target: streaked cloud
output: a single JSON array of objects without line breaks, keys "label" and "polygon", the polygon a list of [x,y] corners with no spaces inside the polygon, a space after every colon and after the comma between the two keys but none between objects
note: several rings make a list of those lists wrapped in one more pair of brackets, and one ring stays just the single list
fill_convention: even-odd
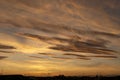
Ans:
[{"label": "streaked cloud", "polygon": [[70,60],[74,58],[66,57],[53,57],[51,58],[57,59],[68,60]]},{"label": "streaked cloud", "polygon": [[97,55],[99,56],[92,56],[90,57],[94,57],[105,58],[117,58],[117,56],[107,56],[101,55],[103,56]]},{"label": "streaked cloud", "polygon": [[[76,39],[66,38],[52,37],[43,36],[32,34],[26,33],[22,33],[24,34],[19,34],[27,37],[29,37],[34,38],[40,40],[44,42],[46,42],[53,45],[54,46],[50,47],[50,49],[63,51],[68,52],[81,52],[91,54],[96,54],[100,55],[98,54],[110,55],[114,55],[115,52],[116,54],[116,51],[108,49],[106,46],[106,44],[109,44],[110,42],[103,39],[93,40],[81,41],[80,42],[81,38],[74,38]],[[64,45],[60,44],[61,43],[67,43],[67,45]],[[70,54],[68,55],[73,55],[75,56],[75,54]],[[59,43],[59,44],[56,44],[56,42],[60,42]],[[81,55],[77,55],[76,53],[76,56],[80,56]],[[83,58],[86,59],[90,59],[88,58]],[[108,55],[107,57],[109,57]]]},{"label": "streaked cloud", "polygon": [[[22,72],[19,70],[23,69],[23,74],[27,72],[32,69],[31,74],[34,72],[34,74],[41,74],[45,72],[48,72],[52,74],[65,73],[66,75],[71,73],[71,75],[80,73],[82,71],[89,74],[94,74],[98,72],[105,74],[120,74],[119,68],[120,64],[119,62],[120,58],[120,43],[119,45],[120,37],[120,4],[120,0],[89,0],[91,1],[85,0],[9,0],[0,0],[0,60],[4,63],[6,67],[10,66],[9,71],[7,67],[6,74],[8,70],[9,73],[15,73],[10,70],[14,67],[16,73],[17,71]],[[18,53],[16,54],[8,54],[10,53]],[[105,68],[107,70],[101,70]],[[110,64],[109,69],[107,68]],[[42,73],[39,72],[42,71]]]},{"label": "streaked cloud", "polygon": [[8,57],[4,56],[0,56],[0,60],[2,60]]},{"label": "streaked cloud", "polygon": [[[101,47],[101,45],[98,44],[98,46],[95,45],[96,44],[86,43],[86,42],[81,42],[81,41],[72,41],[67,43],[69,43],[69,45],[66,45],[66,46],[65,45],[57,45],[53,47],[50,47],[50,49],[61,50],[61,51],[67,51],[67,52],[84,52],[84,53],[93,53],[93,54],[107,54],[108,55],[114,53],[115,52],[106,48],[106,49],[104,47]],[[92,45],[94,45],[92,46]],[[96,47],[95,46],[96,46]],[[100,48],[99,48],[100,47]]]},{"label": "streaked cloud", "polygon": [[30,56],[28,57],[36,58],[41,59],[39,58],[45,59],[43,57],[35,56]]},{"label": "streaked cloud", "polygon": [[0,49],[17,49],[15,47],[7,45],[0,44]]},{"label": "streaked cloud", "polygon": [[48,55],[49,56],[50,55],[51,56],[55,54],[49,53],[39,53],[37,54],[44,55]]},{"label": "streaked cloud", "polygon": [[1,53],[13,53],[15,52],[7,51],[0,50]]},{"label": "streaked cloud", "polygon": [[74,57],[75,55],[76,58],[74,59],[81,59],[85,60],[89,60],[91,59],[87,56],[85,55],[75,54],[67,53],[63,55],[69,56],[73,56]]}]

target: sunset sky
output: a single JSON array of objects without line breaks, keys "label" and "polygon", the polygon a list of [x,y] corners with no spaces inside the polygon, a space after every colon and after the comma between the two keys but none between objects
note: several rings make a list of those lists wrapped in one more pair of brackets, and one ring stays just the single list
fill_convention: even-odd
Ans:
[{"label": "sunset sky", "polygon": [[97,75],[95,74],[104,75],[120,75],[120,0],[0,0],[0,74],[17,74],[37,76],[50,76],[62,74],[67,75],[73,76],[84,75]]}]

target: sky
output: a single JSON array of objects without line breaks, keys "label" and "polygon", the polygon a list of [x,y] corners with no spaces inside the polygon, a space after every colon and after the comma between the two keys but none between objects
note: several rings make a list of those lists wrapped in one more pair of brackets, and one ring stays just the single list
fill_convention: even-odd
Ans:
[{"label": "sky", "polygon": [[120,0],[0,0],[0,74],[17,74],[37,76],[52,76],[61,74],[66,75],[73,76],[73,75],[77,76],[82,75],[120,75],[120,18]]}]

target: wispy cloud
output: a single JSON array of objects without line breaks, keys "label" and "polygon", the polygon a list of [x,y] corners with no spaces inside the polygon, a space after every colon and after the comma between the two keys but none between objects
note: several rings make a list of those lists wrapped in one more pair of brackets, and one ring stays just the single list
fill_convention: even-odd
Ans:
[{"label": "wispy cloud", "polygon": [[7,45],[0,44],[0,49],[17,49],[15,47]]},{"label": "wispy cloud", "polygon": [[57,59],[68,60],[72,60],[74,58],[66,57],[61,57],[55,56],[51,58]]},{"label": "wispy cloud", "polygon": [[[84,66],[83,65],[82,63],[89,64],[86,62],[94,62],[90,65],[93,65],[91,68],[95,67],[94,66],[94,63],[99,63],[95,65],[96,68],[94,70],[100,71],[101,69],[102,68],[98,69],[100,60],[96,59],[101,58],[101,63],[107,64],[111,65],[112,64],[119,66],[120,65],[119,61],[120,45],[119,43],[120,39],[120,5],[120,0],[0,0],[0,52],[2,55],[0,56],[0,60],[2,60],[10,56],[1,56],[4,55],[9,55],[6,53],[22,53],[21,57],[16,54],[15,55],[11,54],[12,59],[8,58],[11,62],[11,60],[16,61],[16,67],[19,67],[18,63],[24,63],[24,61],[34,59],[36,60],[49,59],[49,62],[56,62],[55,66],[57,66],[58,70],[62,70],[62,66],[58,66],[57,64],[59,63],[58,60],[64,60],[60,62],[64,64],[67,68],[64,70],[66,71],[70,64],[73,66],[71,67],[78,70],[76,71],[81,71],[80,66]],[[119,68],[114,67],[113,71],[118,72],[120,73]],[[45,71],[49,71],[47,70],[49,69],[44,66],[40,69],[45,69]],[[71,60],[71,62],[66,64],[66,60]],[[39,66],[33,66],[33,68],[35,67],[40,68],[41,63]],[[26,66],[24,67],[28,69],[28,65],[24,65]],[[90,70],[85,68],[85,72]],[[90,74],[94,73],[92,69],[90,73]],[[104,70],[102,73],[105,74]],[[52,66],[54,64],[51,64],[51,68]],[[33,55],[28,55],[28,54],[32,54]],[[35,63],[33,61],[33,63],[31,65]],[[15,66],[11,64],[13,67]],[[74,72],[75,70],[71,71]],[[2,54],[5,53],[7,54]],[[6,65],[7,67],[7,62]]]},{"label": "wispy cloud", "polygon": [[28,56],[32,58],[44,59],[43,57],[37,56]]},{"label": "wispy cloud", "polygon": [[103,56],[100,55],[96,56],[92,56],[90,57],[102,58],[119,58],[116,56],[109,55],[111,56],[101,55]]},{"label": "wispy cloud", "polygon": [[39,53],[37,54],[44,55],[51,56],[55,54],[49,53]]},{"label": "wispy cloud", "polygon": [[76,54],[68,53],[63,54],[66,56],[71,56],[76,58],[73,59],[81,59],[86,60],[90,60],[90,58],[89,57],[85,55]]},{"label": "wispy cloud", "polygon": [[[99,43],[97,47],[95,44],[85,42],[77,41],[72,41],[68,43],[70,44],[68,45],[57,45],[53,47],[50,47],[50,49],[58,50],[70,52],[80,52],[87,53],[100,54],[108,54],[106,55],[112,54],[115,52],[104,47],[101,47],[101,46]],[[104,46],[104,45],[103,44],[103,46]],[[99,47],[100,47],[100,48],[99,49]]]},{"label": "wispy cloud", "polygon": [[0,56],[0,60],[7,58],[7,56]]},{"label": "wispy cloud", "polygon": [[120,38],[120,34],[117,34],[106,32],[94,31],[90,33],[94,34],[104,36],[115,38]]},{"label": "wispy cloud", "polygon": [[[81,52],[89,54],[96,54],[100,55],[99,54],[109,55],[113,55],[117,52],[116,51],[109,49],[108,49],[106,45],[110,43],[110,42],[103,39],[91,40],[81,41],[81,40],[80,38],[70,39],[72,38],[67,38],[53,37],[42,36],[34,34],[26,33],[22,33],[24,34],[19,34],[25,36],[25,37],[29,37],[35,39],[42,40],[40,41],[46,42],[53,45],[54,46],[49,47],[49,49],[61,51],[70,52]],[[61,44],[63,43],[67,43],[67,45]],[[75,56],[75,54],[70,54],[68,55],[73,55]],[[59,44],[54,43],[56,42],[59,42]],[[76,56],[80,56],[81,55],[76,55]],[[47,55],[49,55],[48,53]],[[82,55],[81,57],[83,57]]]},{"label": "wispy cloud", "polygon": [[15,53],[11,51],[6,51],[0,50],[1,53]]}]

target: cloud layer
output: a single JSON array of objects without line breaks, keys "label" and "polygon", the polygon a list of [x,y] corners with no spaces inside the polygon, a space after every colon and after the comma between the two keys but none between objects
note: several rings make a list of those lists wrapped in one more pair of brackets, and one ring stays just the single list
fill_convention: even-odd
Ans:
[{"label": "cloud layer", "polygon": [[[30,1],[24,0],[1,0],[0,3],[0,60],[3,61],[9,60],[12,63],[10,64],[7,62],[5,66],[8,66],[8,64],[15,67],[15,69],[19,68],[19,66],[13,63],[16,62],[19,64],[24,63],[27,61],[35,60],[35,62],[41,63],[41,69],[45,70],[48,69],[44,66],[45,64],[46,63],[51,66],[49,69],[51,73],[58,73],[62,68],[64,73],[69,74],[66,71],[66,67],[72,67],[73,69],[71,72],[74,72],[74,69],[77,69],[78,74],[81,69],[79,68],[84,65],[85,69],[83,70],[87,70],[89,71],[89,68],[86,68],[88,66],[95,65],[93,70],[100,72],[98,66],[100,67],[104,65],[113,65],[119,67],[120,65],[119,61],[120,57],[120,43],[119,45],[120,37],[120,4],[120,0],[89,0],[91,1],[85,0],[28,0]],[[116,67],[110,66],[110,71],[115,71],[114,74],[120,74],[120,72]],[[39,68],[40,65],[38,65],[33,62],[30,63],[33,63],[29,65],[37,65],[32,67],[33,68]],[[60,65],[58,64],[63,65],[56,69],[55,66]],[[50,61],[48,62],[42,63],[46,60]],[[10,53],[16,53],[14,54],[8,54]],[[99,64],[99,62],[103,64],[103,65]],[[59,62],[62,60],[62,63]],[[53,65],[54,67],[53,69],[52,67]],[[24,68],[25,70],[28,68]],[[49,63],[54,62],[51,64]],[[92,72],[87,72],[89,73],[88,74]],[[88,64],[91,63],[91,65]],[[55,63],[57,64],[52,64]],[[26,67],[28,66],[23,66]]]}]

